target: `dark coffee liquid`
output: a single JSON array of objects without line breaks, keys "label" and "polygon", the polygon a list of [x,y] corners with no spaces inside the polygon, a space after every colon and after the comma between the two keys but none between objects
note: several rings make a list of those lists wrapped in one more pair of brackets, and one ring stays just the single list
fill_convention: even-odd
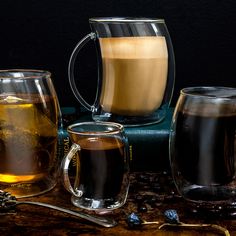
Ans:
[{"label": "dark coffee liquid", "polygon": [[221,116],[209,115],[202,116],[197,114],[191,114],[187,112],[179,112],[177,117],[176,126],[175,149],[175,156],[179,171],[184,178],[185,179],[193,184],[204,185],[219,185],[231,182],[235,175],[236,143],[236,114],[226,114]]},{"label": "dark coffee liquid", "polygon": [[124,170],[124,144],[120,140],[113,138],[87,138],[89,139],[80,140],[79,143],[81,147],[80,158],[80,187],[84,193],[84,197],[96,199],[102,199],[113,198],[117,196],[120,191],[122,183]]}]

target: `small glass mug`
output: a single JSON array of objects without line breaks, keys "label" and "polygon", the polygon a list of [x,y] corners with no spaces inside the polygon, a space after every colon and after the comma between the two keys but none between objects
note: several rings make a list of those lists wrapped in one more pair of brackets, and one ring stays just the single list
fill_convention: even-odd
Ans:
[{"label": "small glass mug", "polygon": [[61,116],[57,96],[51,78],[51,73],[46,71],[36,70],[1,70],[0,73],[0,189],[9,192],[19,198],[33,196],[43,193],[50,190],[55,186],[57,182],[59,162],[57,158],[57,144],[58,130],[61,120]]},{"label": "small glass mug", "polygon": [[182,89],[174,113],[171,127],[170,142],[170,162],[174,181],[179,192],[188,202],[192,211],[198,213],[208,212],[209,215],[222,215],[235,216],[236,212],[236,88],[218,87],[193,87]]},{"label": "small glass mug", "polygon": [[[68,72],[69,80],[72,91],[79,102],[87,109],[92,112],[92,118],[96,121],[111,121],[120,123],[126,126],[136,126],[155,123],[162,121],[165,117],[170,103],[173,91],[175,76],[175,64],[173,48],[170,36],[164,20],[163,19],[143,18],[132,18],[107,17],[103,18],[93,18],[89,19],[92,32],[79,41],[72,53],[69,63]],[[88,104],[77,89],[74,74],[74,66],[78,54],[85,44],[91,40],[95,41],[98,63],[98,75],[97,92],[95,100],[92,105]]]},{"label": "small glass mug", "polygon": [[[125,204],[129,187],[129,149],[127,137],[125,136],[123,126],[119,124],[111,122],[84,122],[71,125],[67,128],[72,143],[73,143],[68,153],[64,158],[62,162],[63,182],[65,187],[72,195],[71,201],[75,206],[86,209],[99,211],[112,210],[120,207]],[[73,188],[71,185],[70,178],[68,174],[68,170],[71,160],[75,157],[76,159],[76,174]]]}]

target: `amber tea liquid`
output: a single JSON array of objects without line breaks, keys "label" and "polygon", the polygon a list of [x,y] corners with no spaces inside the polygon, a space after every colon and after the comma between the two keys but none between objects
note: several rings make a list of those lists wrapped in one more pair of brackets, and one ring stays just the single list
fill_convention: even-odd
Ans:
[{"label": "amber tea liquid", "polygon": [[[52,169],[54,164],[57,145],[57,114],[56,99],[51,96],[44,96],[45,98],[43,102],[38,95],[23,95],[25,94],[16,95],[8,94],[0,96],[0,185],[8,184],[17,188],[17,184],[21,184],[34,183],[47,177]],[[21,193],[16,190],[16,194]]]}]

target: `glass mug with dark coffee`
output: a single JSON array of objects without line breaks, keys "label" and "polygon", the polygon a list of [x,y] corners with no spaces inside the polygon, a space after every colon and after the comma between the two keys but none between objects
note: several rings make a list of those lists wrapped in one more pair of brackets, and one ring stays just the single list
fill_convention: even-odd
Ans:
[{"label": "glass mug with dark coffee", "polygon": [[60,114],[58,102],[51,78],[51,72],[35,70],[4,70],[0,72],[0,189],[9,192],[17,197],[25,197],[37,195],[46,192],[53,188],[56,184],[58,169],[58,161],[56,156],[57,146],[57,134],[60,118]]},{"label": "glass mug with dark coffee", "polygon": [[[68,153],[64,158],[62,162],[63,182],[66,189],[73,194],[71,200],[75,206],[85,209],[101,211],[106,210],[112,210],[120,207],[125,204],[128,192],[129,184],[129,150],[127,138],[124,133],[124,129],[122,125],[111,122],[84,122],[71,125],[67,128],[72,143],[73,143]],[[72,159],[76,158],[76,174],[73,188],[71,185],[71,174],[69,177],[69,167]]]},{"label": "glass mug with dark coffee", "polygon": [[[83,38],[76,46],[71,56],[68,69],[70,86],[75,96],[82,105],[87,109],[92,112],[92,116],[95,121],[113,121],[124,124],[126,126],[134,126],[155,123],[159,122],[164,119],[170,102],[173,90],[175,73],[175,68],[174,55],[171,41],[164,19],[140,18],[108,18],[93,18],[89,19],[92,32]],[[92,105],[88,104],[82,96],[77,88],[74,74],[76,58],[79,52],[86,43],[92,39],[95,43],[98,57],[98,67],[99,73],[96,98]]]},{"label": "glass mug with dark coffee", "polygon": [[201,213],[206,211],[210,213],[221,215],[236,215],[236,118],[236,89],[224,87],[194,87],[192,88],[186,88],[182,90],[178,101],[175,110],[172,123],[170,139],[170,161],[174,180],[179,193],[190,203],[192,211]]}]

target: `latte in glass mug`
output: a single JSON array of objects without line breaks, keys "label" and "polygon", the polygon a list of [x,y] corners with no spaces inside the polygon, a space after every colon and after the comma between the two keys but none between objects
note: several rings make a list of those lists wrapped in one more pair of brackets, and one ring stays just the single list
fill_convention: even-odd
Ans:
[{"label": "latte in glass mug", "polygon": [[164,94],[167,80],[168,62],[168,52],[165,37],[162,36],[156,37],[125,37],[101,38],[99,39],[102,53],[103,75],[100,103],[104,111],[116,114],[130,116],[141,116],[150,114],[160,107]]},{"label": "latte in glass mug", "polygon": [[[166,25],[164,19],[148,18],[116,17],[100,17],[88,19],[92,31],[78,42],[71,55],[68,68],[68,76],[70,85],[73,93],[82,106],[92,112],[92,119],[96,121],[113,122],[122,124],[125,126],[134,126],[147,125],[161,122],[166,117],[172,96],[175,77],[175,64],[174,53],[169,33]],[[77,88],[77,82],[75,78],[75,63],[79,52],[90,40],[94,41],[96,47],[98,67],[98,71],[97,88],[94,102],[91,104],[84,99],[80,92],[81,87]]]}]

